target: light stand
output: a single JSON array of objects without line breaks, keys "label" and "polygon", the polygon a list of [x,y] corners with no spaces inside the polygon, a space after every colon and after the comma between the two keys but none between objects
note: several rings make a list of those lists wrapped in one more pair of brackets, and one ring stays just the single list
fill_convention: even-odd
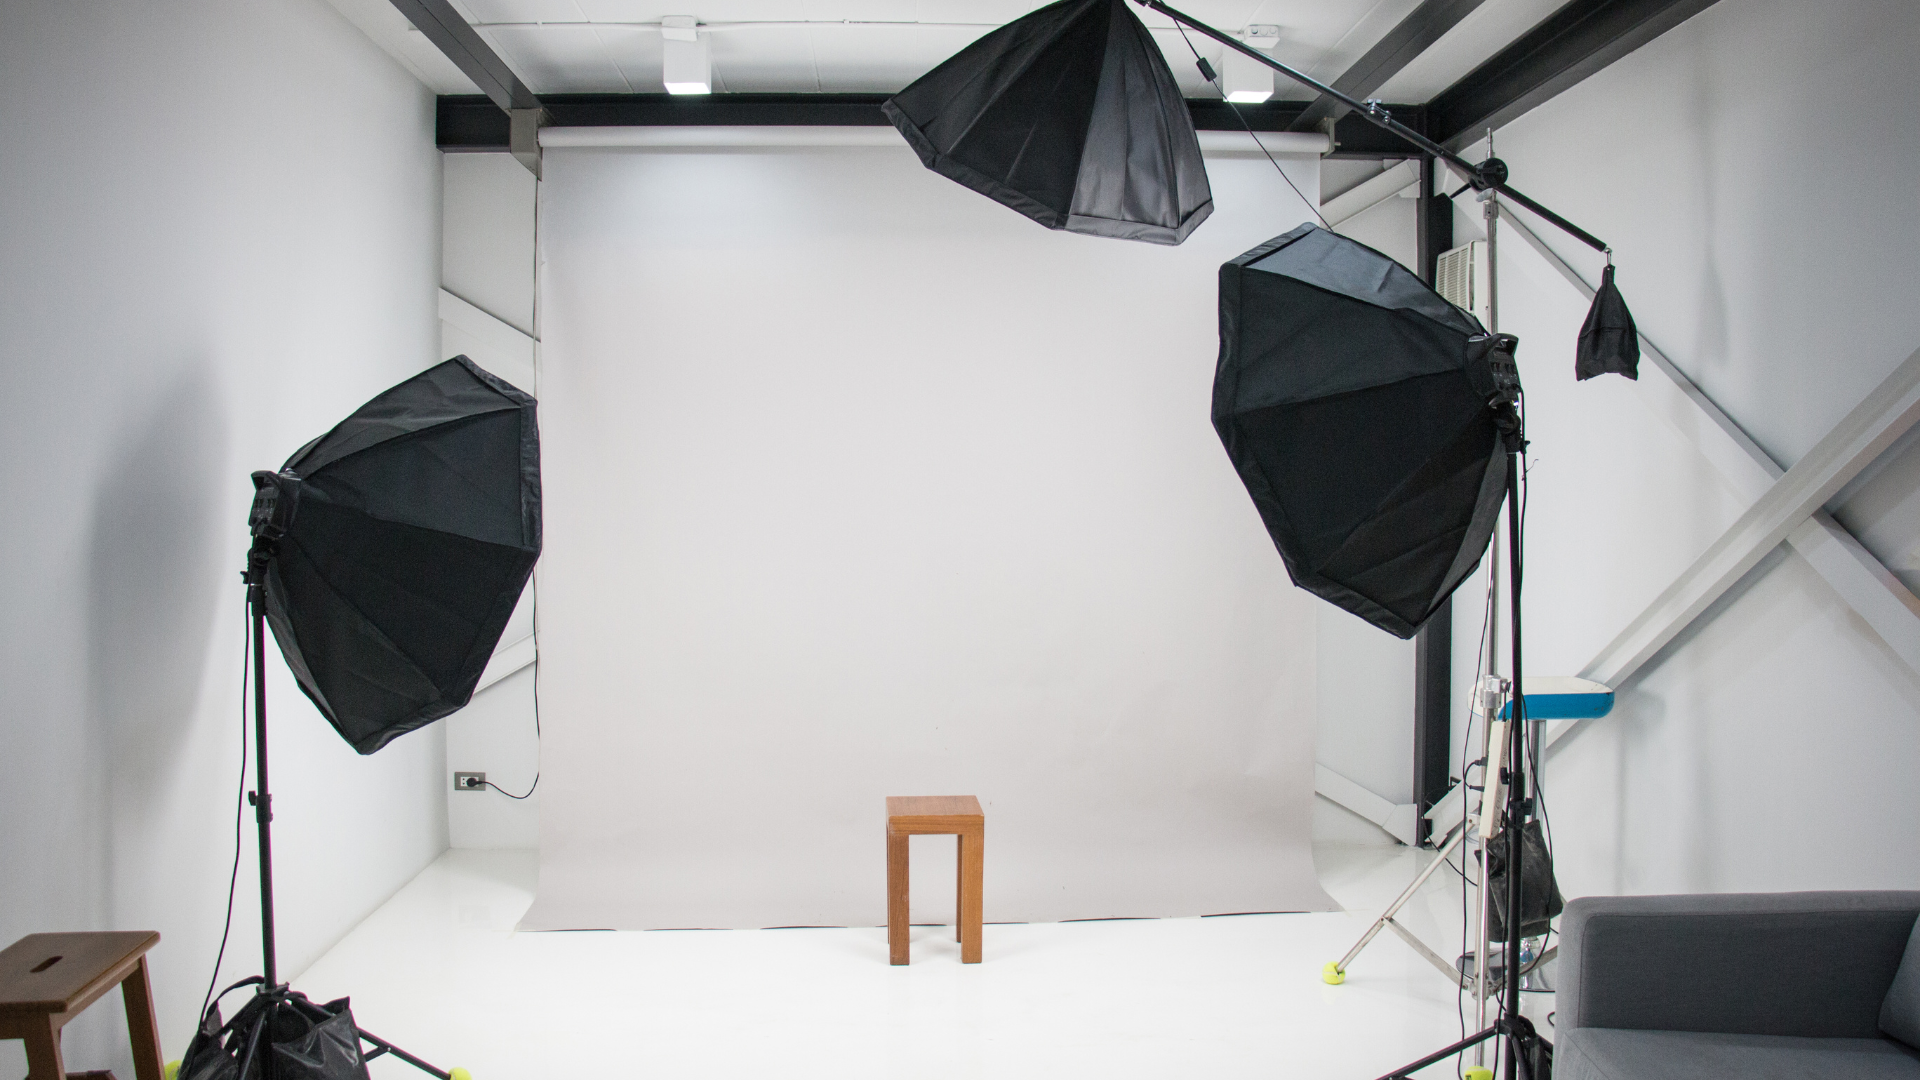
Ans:
[{"label": "light stand", "polygon": [[[1520,1014],[1520,957],[1522,926],[1522,826],[1532,810],[1527,788],[1524,693],[1515,692],[1511,699],[1512,713],[1500,780],[1505,783],[1506,794],[1503,830],[1507,840],[1506,887],[1506,934],[1501,1015],[1483,1030],[1391,1072],[1380,1080],[1403,1080],[1415,1071],[1498,1037],[1506,1036],[1504,1076],[1532,1078],[1534,1055],[1540,1039],[1530,1021]],[[1507,496],[1511,664],[1513,685],[1523,686],[1521,603],[1522,555],[1519,492],[1519,458],[1526,444],[1517,412],[1509,404],[1497,413],[1508,457]],[[1484,965],[1475,976],[1484,976]]]},{"label": "light stand", "polygon": [[[243,1051],[234,1080],[275,1080],[275,1060],[271,1050],[272,1019],[279,1010],[306,1005],[304,998],[278,979],[271,840],[271,794],[269,785],[265,677],[266,629],[265,583],[268,565],[277,553],[277,538],[273,533],[270,505],[263,516],[256,507],[254,525],[255,535],[243,576],[247,589],[248,629],[254,675],[253,695],[256,789],[248,793],[248,802],[254,807],[259,865],[263,974],[232,986],[257,984],[254,998],[236,1014],[235,1020],[247,1015]],[[357,1037],[374,1048],[360,1055],[362,1063],[387,1053],[441,1080],[454,1080],[455,1071],[465,1077],[465,1070],[444,1071],[356,1026]]]}]

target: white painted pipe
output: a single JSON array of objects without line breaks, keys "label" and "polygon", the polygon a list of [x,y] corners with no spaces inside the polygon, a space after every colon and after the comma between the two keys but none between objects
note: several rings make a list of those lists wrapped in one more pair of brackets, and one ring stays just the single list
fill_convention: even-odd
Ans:
[{"label": "white painted pipe", "polygon": [[[664,149],[819,147],[908,147],[894,128],[877,126],[745,125],[741,126],[671,126],[551,127],[540,130],[539,140],[542,148],[609,148]],[[1278,156],[1319,156],[1327,150],[1327,137],[1322,133],[1260,132],[1258,147],[1246,132],[1204,132],[1198,133],[1203,152],[1211,156],[1262,155],[1263,151]]]}]

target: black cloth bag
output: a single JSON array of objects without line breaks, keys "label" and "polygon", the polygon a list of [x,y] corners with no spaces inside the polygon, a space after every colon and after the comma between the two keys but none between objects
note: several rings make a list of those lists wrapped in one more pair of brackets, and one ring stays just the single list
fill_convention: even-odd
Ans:
[{"label": "black cloth bag", "polygon": [[276,1004],[261,995],[250,1000],[229,1022],[221,1023],[218,1001],[211,1004],[182,1061],[177,1080],[259,1080],[266,1074],[265,1059],[270,1057],[273,1080],[371,1080],[360,1047],[358,1031],[346,997],[318,1006],[296,991]]},{"label": "black cloth bag", "polygon": [[[1551,858],[1540,823],[1537,819],[1526,823],[1521,832],[1523,864],[1521,878],[1521,937],[1526,938],[1543,936],[1549,929],[1549,920],[1562,912],[1564,903],[1553,874]],[[1504,942],[1509,936],[1507,918],[1508,890],[1507,866],[1508,844],[1506,831],[1502,830],[1489,841],[1487,855],[1488,892],[1492,895],[1490,939]]]}]

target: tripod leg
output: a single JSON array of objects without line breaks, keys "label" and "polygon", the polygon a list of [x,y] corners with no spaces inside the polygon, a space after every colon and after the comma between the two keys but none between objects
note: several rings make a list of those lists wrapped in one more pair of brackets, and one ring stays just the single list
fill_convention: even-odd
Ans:
[{"label": "tripod leg", "polygon": [[[441,1070],[421,1059],[362,1029],[356,1029],[359,1037],[377,1048],[375,1054],[389,1054],[441,1080],[452,1080],[453,1072]],[[462,1073],[466,1070],[454,1070]]]},{"label": "tripod leg", "polygon": [[1407,1080],[1410,1074],[1480,1044],[1502,1033],[1500,1027],[1490,1027],[1383,1076],[1378,1080]]},{"label": "tripod leg", "polygon": [[1347,967],[1381,930],[1393,922],[1394,917],[1411,899],[1447,858],[1455,847],[1459,846],[1467,832],[1464,823],[1440,850],[1437,855],[1407,887],[1373,924],[1341,960],[1323,968],[1323,980],[1335,984],[1344,981],[1344,975]]}]

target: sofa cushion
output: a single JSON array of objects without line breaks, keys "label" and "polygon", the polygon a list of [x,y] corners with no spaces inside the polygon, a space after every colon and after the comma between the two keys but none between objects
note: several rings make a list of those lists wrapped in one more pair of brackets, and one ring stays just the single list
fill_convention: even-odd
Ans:
[{"label": "sofa cushion", "polygon": [[1833,1077],[1851,1080],[1920,1080],[1920,1054],[1888,1039],[1798,1037],[1598,1028],[1577,1028],[1561,1032],[1555,1044],[1554,1080],[1804,1080],[1808,1077]]},{"label": "sofa cushion", "polygon": [[1879,1030],[1911,1047],[1920,1048],[1920,920],[1916,920],[1914,928],[1908,939],[1902,960],[1883,1002],[1879,1016]]}]

